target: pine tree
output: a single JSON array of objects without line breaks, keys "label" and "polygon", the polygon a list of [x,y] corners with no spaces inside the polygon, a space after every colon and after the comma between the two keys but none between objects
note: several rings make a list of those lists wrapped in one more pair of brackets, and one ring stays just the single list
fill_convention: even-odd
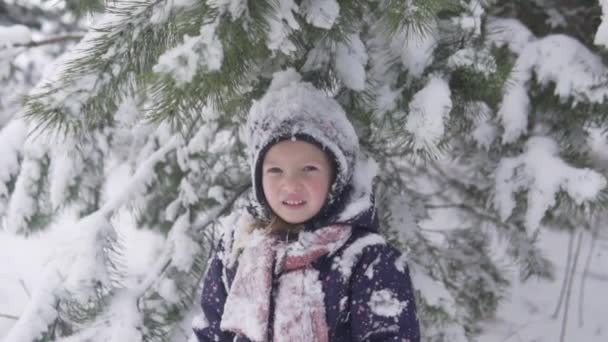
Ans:
[{"label": "pine tree", "polygon": [[[425,341],[466,341],[475,339],[481,319],[491,318],[501,300],[508,298],[508,281],[503,272],[505,260],[516,261],[522,279],[552,276],[551,264],[534,245],[543,229],[590,230],[591,215],[601,215],[607,204],[606,163],[596,146],[605,146],[608,34],[601,17],[608,14],[607,2],[550,0],[521,1],[443,0],[300,0],[156,0],[88,1],[67,1],[65,8],[80,18],[89,13],[95,22],[78,44],[58,60],[54,71],[29,92],[21,110],[0,129],[0,213],[6,230],[26,236],[45,229],[66,212],[76,217],[73,248],[49,266],[47,282],[39,287],[6,341],[185,341],[198,311],[199,284],[220,228],[233,223],[227,215],[242,204],[251,185],[241,132],[251,102],[263,95],[273,80],[296,74],[335,97],[345,109],[358,130],[362,146],[378,163],[376,200],[384,234],[408,255]],[[112,219],[124,209],[136,216],[137,227],[165,235],[164,247],[143,279],[129,283],[123,257],[124,243]],[[120,164],[132,171],[128,185],[118,193],[103,192],[110,170]]]}]

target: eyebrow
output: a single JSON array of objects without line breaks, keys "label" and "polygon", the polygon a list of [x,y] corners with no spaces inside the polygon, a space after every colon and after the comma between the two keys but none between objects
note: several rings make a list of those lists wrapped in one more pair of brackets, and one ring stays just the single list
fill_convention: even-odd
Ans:
[{"label": "eyebrow", "polygon": [[[263,165],[277,165],[282,163],[280,162],[278,162],[272,159],[266,159],[263,161]],[[320,159],[312,159],[314,160],[309,160],[301,164],[315,164],[320,165],[322,164],[322,160]]]}]

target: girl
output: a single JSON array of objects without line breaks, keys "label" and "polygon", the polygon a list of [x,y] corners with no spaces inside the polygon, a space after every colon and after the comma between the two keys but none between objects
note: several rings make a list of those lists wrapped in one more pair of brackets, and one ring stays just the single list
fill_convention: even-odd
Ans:
[{"label": "girl", "polygon": [[211,261],[203,284],[202,305],[205,320],[194,328],[198,341],[420,341],[413,291],[405,258],[378,234],[372,191],[375,164],[361,155],[355,131],[339,104],[308,83],[293,82],[278,89],[271,89],[264,97],[253,105],[249,114],[246,134],[253,185],[247,213],[241,214],[231,231],[226,232],[215,256]]}]

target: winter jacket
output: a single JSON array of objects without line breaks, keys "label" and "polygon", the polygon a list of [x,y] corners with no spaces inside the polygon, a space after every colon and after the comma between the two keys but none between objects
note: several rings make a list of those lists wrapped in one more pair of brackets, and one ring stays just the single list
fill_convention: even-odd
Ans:
[{"label": "winter jacket", "polygon": [[[420,340],[413,290],[405,258],[378,233],[372,183],[377,170],[374,162],[361,153],[356,132],[343,110],[336,101],[308,83],[302,83],[293,69],[275,74],[268,92],[251,107],[245,132],[253,185],[247,210],[259,222],[268,222],[272,214],[263,192],[261,171],[265,153],[274,145],[284,140],[302,140],[317,146],[327,154],[334,167],[335,176],[325,204],[315,216],[303,224],[304,231],[313,233],[334,225],[350,226],[349,237],[329,253],[304,266],[317,270],[307,274],[319,274],[315,280],[315,292],[320,281],[323,294],[323,304],[315,300],[314,305],[324,306],[325,322],[322,333],[332,341],[404,341],[415,342]],[[194,330],[199,341],[249,341],[244,337],[220,330],[226,299],[230,299],[231,289],[239,264],[233,241],[241,226],[235,223],[224,232],[224,237],[208,267],[204,282],[201,302],[204,319],[199,321]],[[274,318],[284,319],[284,315],[274,317],[276,300],[274,294],[286,293],[276,290],[289,283],[281,273],[273,274],[261,280],[263,289],[270,289],[269,305],[263,311],[269,322],[258,325],[272,338]],[[243,303],[250,309],[249,292],[245,291]],[[253,258],[247,258],[241,265],[250,265]],[[228,314],[233,313],[235,308],[231,306]],[[319,312],[309,308],[308,313]],[[246,319],[249,315],[239,311]]]},{"label": "winter jacket", "polygon": [[[330,341],[406,341],[415,342],[420,340],[419,325],[417,318],[413,291],[405,258],[370,226],[369,215],[352,222],[353,233],[344,245],[333,255],[322,257],[311,265],[319,272],[323,288],[326,313]],[[199,342],[224,341],[237,341],[241,342],[250,340],[221,330],[220,325],[227,294],[238,266],[227,267],[226,262],[227,251],[231,246],[220,246],[210,264],[204,283],[201,303],[207,326],[201,329],[194,329]],[[367,221],[363,226],[361,221]]]}]

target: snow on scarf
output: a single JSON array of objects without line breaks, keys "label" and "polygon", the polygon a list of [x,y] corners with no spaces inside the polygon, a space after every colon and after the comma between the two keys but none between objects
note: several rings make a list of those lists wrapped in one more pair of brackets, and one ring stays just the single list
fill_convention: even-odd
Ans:
[{"label": "snow on scarf", "polygon": [[240,256],[238,269],[227,297],[221,322],[221,329],[243,335],[255,342],[267,341],[270,318],[270,306],[273,294],[272,290],[273,274],[279,280],[274,299],[273,340],[277,342],[286,341],[306,341],[325,342],[329,341],[328,328],[325,317],[324,296],[318,272],[310,266],[314,261],[325,255],[331,255],[351,236],[351,227],[346,225],[333,225],[310,232],[304,231],[299,234],[298,241],[289,243],[280,240],[277,236],[256,230],[251,234],[251,239]]}]

